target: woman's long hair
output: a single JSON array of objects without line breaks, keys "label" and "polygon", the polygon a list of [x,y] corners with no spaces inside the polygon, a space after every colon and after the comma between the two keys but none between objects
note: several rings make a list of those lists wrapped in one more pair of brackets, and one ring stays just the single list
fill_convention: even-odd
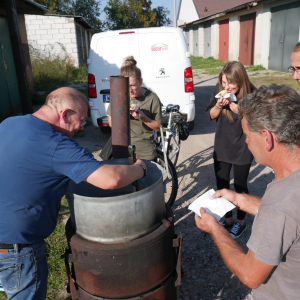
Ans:
[{"label": "woman's long hair", "polygon": [[[229,82],[238,84],[239,88],[239,90],[236,96],[238,100],[243,98],[246,95],[253,92],[256,88],[250,81],[247,73],[243,65],[239,62],[235,61],[231,61],[226,64],[219,75],[219,90],[221,91],[223,90],[222,83],[222,76],[225,75],[225,76]],[[222,109],[222,115],[227,118],[230,122],[234,122],[233,115],[232,117],[232,112],[229,107],[230,106],[227,106]]]},{"label": "woman's long hair", "polygon": [[137,63],[133,56],[128,56],[130,57],[127,57],[120,70],[120,74],[121,76],[130,77],[135,77],[139,80],[142,78],[141,71],[136,65]]}]

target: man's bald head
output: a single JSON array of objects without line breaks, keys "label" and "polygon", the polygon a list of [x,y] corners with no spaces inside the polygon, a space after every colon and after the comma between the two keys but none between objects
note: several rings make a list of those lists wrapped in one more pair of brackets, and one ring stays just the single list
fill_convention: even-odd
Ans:
[{"label": "man's bald head", "polygon": [[300,52],[300,42],[298,42],[295,47],[293,51],[294,52]]},{"label": "man's bald head", "polygon": [[292,53],[291,58],[291,66],[295,72],[293,74],[293,79],[297,81],[300,86],[300,42],[298,42],[295,47]]},{"label": "man's bald head", "polygon": [[84,94],[77,90],[73,88],[69,87],[62,87],[52,92],[47,96],[45,104],[46,105],[56,109],[63,107],[75,108],[78,104],[78,102],[79,102],[83,101],[89,109],[89,102],[87,98]]}]

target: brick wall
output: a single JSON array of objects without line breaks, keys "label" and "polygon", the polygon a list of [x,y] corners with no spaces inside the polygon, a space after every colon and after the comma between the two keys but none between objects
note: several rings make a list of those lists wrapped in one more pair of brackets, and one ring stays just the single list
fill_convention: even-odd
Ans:
[{"label": "brick wall", "polygon": [[67,57],[73,60],[75,66],[78,66],[79,59],[78,58],[78,52],[76,40],[76,34],[75,27],[74,18],[50,16],[29,15],[25,15],[25,21],[28,41],[29,47],[36,49],[41,53],[45,55],[59,55],[62,59]]}]

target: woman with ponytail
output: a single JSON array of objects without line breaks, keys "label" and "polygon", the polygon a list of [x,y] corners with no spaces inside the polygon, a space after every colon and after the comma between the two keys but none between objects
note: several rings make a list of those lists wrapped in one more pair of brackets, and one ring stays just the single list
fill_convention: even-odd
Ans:
[{"label": "woman with ponytail", "polygon": [[[162,121],[161,103],[160,100],[156,94],[148,89],[142,86],[143,81],[141,71],[136,65],[136,61],[133,56],[129,56],[125,61],[120,71],[121,76],[129,77],[129,82],[130,102],[133,104],[139,104],[139,110],[130,110],[131,145],[132,144],[136,146],[136,152],[139,159],[156,160],[157,155],[156,153],[156,149],[153,142],[153,130],[158,131]],[[107,115],[109,115],[109,123],[111,127],[111,107],[109,106],[107,110]]]}]

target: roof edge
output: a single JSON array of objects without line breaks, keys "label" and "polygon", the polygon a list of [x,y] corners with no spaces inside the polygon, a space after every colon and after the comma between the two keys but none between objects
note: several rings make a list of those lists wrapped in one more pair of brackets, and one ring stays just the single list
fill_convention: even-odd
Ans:
[{"label": "roof edge", "polygon": [[187,26],[199,24],[215,18],[223,16],[230,12],[238,10],[240,10],[247,7],[247,5],[252,7],[266,3],[276,1],[274,0],[253,0],[237,6],[236,6],[232,8],[221,11],[205,17],[199,19],[195,21],[180,25],[177,27],[183,28]]},{"label": "roof edge", "polygon": [[85,28],[89,29],[99,32],[101,31],[97,29],[90,25],[84,18],[85,17],[73,15],[66,15],[52,14],[48,14],[44,16],[62,17],[69,18],[73,18],[78,22],[82,24]]},{"label": "roof edge", "polygon": [[44,11],[45,12],[49,12],[49,10],[44,6],[40,4],[35,2],[32,0],[25,0],[25,2],[29,3],[38,8]]}]

